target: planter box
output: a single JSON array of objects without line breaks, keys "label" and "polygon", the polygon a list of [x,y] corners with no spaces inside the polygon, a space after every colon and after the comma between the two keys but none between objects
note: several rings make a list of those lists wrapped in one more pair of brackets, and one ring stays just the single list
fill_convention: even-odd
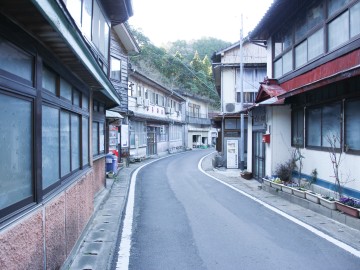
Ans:
[{"label": "planter box", "polygon": [[284,192],[291,194],[293,194],[293,188],[288,186],[283,185],[282,190]]},{"label": "planter box", "polygon": [[320,203],[320,199],[318,194],[307,191],[305,195],[306,199],[315,203],[318,204]]},{"label": "planter box", "polygon": [[282,189],[284,186],[282,184],[278,183],[271,182],[271,187],[276,188],[274,189],[282,190]]},{"label": "planter box", "polygon": [[359,218],[359,212],[358,208],[356,208],[343,204],[339,202],[336,202],[336,209],[348,215],[352,216],[356,218]]},{"label": "planter box", "polygon": [[305,190],[301,190],[296,188],[292,188],[293,192],[294,195],[298,197],[305,198],[306,196],[306,192]]},{"label": "planter box", "polygon": [[268,179],[263,178],[262,181],[263,179],[263,184],[270,187],[271,185],[271,181]]},{"label": "planter box", "polygon": [[330,210],[335,210],[336,208],[336,206],[335,201],[330,201],[322,197],[319,197],[320,201],[320,204],[326,207],[327,208],[332,209]]}]

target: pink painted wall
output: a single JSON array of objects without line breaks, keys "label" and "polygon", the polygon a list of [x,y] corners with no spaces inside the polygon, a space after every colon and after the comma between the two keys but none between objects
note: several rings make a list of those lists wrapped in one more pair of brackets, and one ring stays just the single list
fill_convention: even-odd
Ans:
[{"label": "pink painted wall", "polygon": [[103,158],[94,162],[93,169],[79,179],[65,190],[58,194],[49,201],[45,203],[42,207],[38,208],[19,220],[9,225],[0,231],[0,269],[14,270],[23,269],[56,269],[60,268],[72,250],[83,230],[93,214],[95,194],[105,187],[105,159]]}]

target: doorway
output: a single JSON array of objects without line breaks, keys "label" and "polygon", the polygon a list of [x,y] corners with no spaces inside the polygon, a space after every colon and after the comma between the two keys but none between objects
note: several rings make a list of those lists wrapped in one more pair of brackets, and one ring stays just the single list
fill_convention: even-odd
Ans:
[{"label": "doorway", "polygon": [[147,130],[147,156],[157,155],[157,150],[156,133],[156,128],[154,127],[148,127]]},{"label": "doorway", "polygon": [[262,139],[264,132],[262,131],[255,131],[257,132],[253,132],[253,178],[260,180],[265,176],[265,146],[263,142],[262,143]]}]

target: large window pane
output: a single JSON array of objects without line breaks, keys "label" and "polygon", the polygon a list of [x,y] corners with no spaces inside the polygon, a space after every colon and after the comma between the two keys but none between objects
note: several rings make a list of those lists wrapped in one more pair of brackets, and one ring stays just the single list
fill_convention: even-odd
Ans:
[{"label": "large window pane", "polygon": [[360,135],[359,137],[360,131],[360,100],[355,100],[357,101],[351,101],[346,103],[345,112],[345,144],[348,148],[350,150],[360,150]]},{"label": "large window pane", "polygon": [[59,156],[60,158],[59,149],[59,110],[48,106],[43,106],[42,109],[42,176],[43,190],[59,180],[60,171],[59,164]]},{"label": "large window pane", "polygon": [[24,199],[32,195],[32,186],[33,172],[32,165],[33,155],[32,144],[33,140],[32,123],[32,106],[31,102],[0,94],[0,135],[0,161],[0,210]]},{"label": "large window pane", "polygon": [[349,20],[348,22],[349,15],[349,11],[346,11],[331,22],[329,23],[328,28],[328,40],[329,50],[331,50],[347,41],[349,38]]},{"label": "large window pane", "polygon": [[292,50],[290,50],[290,51],[283,55],[283,74],[285,74],[293,69],[292,66]]},{"label": "large window pane", "polygon": [[80,166],[80,139],[81,141],[80,134],[80,119],[78,115],[72,114],[71,117],[71,166],[72,164],[71,169],[74,170],[78,169]]},{"label": "large window pane", "polygon": [[307,137],[307,145],[310,146],[321,146],[321,134],[320,130],[321,126],[321,111],[320,107],[315,109],[309,109],[307,115],[307,133],[306,131]]},{"label": "large window pane", "polygon": [[274,78],[278,78],[282,76],[283,72],[282,71],[282,58],[278,59],[274,64]]},{"label": "large window pane", "polygon": [[54,94],[56,94],[56,74],[47,68],[45,67],[43,68],[42,81],[42,87],[47,90]]},{"label": "large window pane", "polygon": [[324,53],[324,31],[322,27],[321,29],[316,32],[308,38],[308,61],[313,59],[318,56]]},{"label": "large window pane", "polygon": [[33,57],[27,54],[14,46],[10,43],[0,37],[0,69],[20,77],[24,79],[29,81],[33,81]]},{"label": "large window pane", "polygon": [[70,164],[71,158],[70,149],[70,113],[62,111],[61,114],[60,121],[61,121],[60,125],[61,127],[60,131],[61,159],[61,177],[65,176],[66,174],[70,173],[71,169]]},{"label": "large window pane", "polygon": [[85,117],[83,117],[82,120],[82,151],[83,165],[85,165],[89,163],[89,119]]},{"label": "large window pane", "polygon": [[291,129],[292,139],[292,145],[297,146],[303,146],[304,144],[304,113],[303,109],[300,109],[292,111],[292,119],[291,123],[292,131]]},{"label": "large window pane", "polygon": [[303,65],[307,62],[307,40],[305,40],[305,41],[298,45],[295,49],[295,62],[296,68],[297,68]]},{"label": "large window pane", "polygon": [[236,123],[236,119],[225,119],[225,129],[235,129],[237,128]]},{"label": "large window pane", "polygon": [[97,3],[97,1],[94,1],[93,8],[93,12],[92,31],[92,40],[94,44],[97,48],[99,47],[100,33],[100,18],[101,14],[100,13],[100,9]]},{"label": "large window pane", "polygon": [[82,95],[82,107],[84,110],[88,110],[89,106],[89,101],[87,96],[83,94]]},{"label": "large window pane", "polygon": [[[341,115],[341,105],[339,104],[333,104],[329,105],[323,106],[322,111],[322,146],[330,146],[330,144],[329,140],[332,141],[334,136],[337,138],[338,143],[341,135],[340,131]],[[336,147],[339,147],[339,144],[337,144]]]},{"label": "large window pane", "polygon": [[350,37],[353,37],[359,34],[360,34],[360,2],[359,2],[350,9]]},{"label": "large window pane", "polygon": [[92,34],[92,40],[94,44],[105,58],[108,59],[109,31],[109,26],[100,8],[96,2],[97,1],[94,1],[93,10],[93,22],[92,27],[93,25]]},{"label": "large window pane", "polygon": [[80,107],[80,92],[74,89],[73,92],[73,104]]},{"label": "large window pane", "polygon": [[91,39],[91,27],[92,5],[93,0],[83,0],[83,4],[82,23],[82,29],[84,34],[90,39]]},{"label": "large window pane", "polygon": [[99,123],[99,143],[100,143],[99,147],[100,153],[104,152],[105,148],[105,138],[104,123]]},{"label": "large window pane", "polygon": [[111,58],[111,62],[110,66],[111,70],[110,74],[110,78],[119,81],[121,81],[121,61],[119,59],[112,57]]},{"label": "large window pane", "polygon": [[61,78],[60,83],[60,93],[61,97],[66,98],[66,99],[71,101],[72,99],[72,86],[68,82]]},{"label": "large window pane", "polygon": [[75,21],[78,25],[81,25],[81,0],[67,0],[66,3],[67,7],[69,11],[69,12]]},{"label": "large window pane", "polygon": [[295,25],[295,40],[298,41],[299,41],[299,39],[303,38],[307,32],[308,31],[308,27],[307,23],[306,16],[300,16]]},{"label": "large window pane", "polygon": [[320,23],[324,20],[324,2],[320,2],[322,3],[317,3],[317,5],[311,7],[307,12],[307,21],[309,31],[311,29]]},{"label": "large window pane", "polygon": [[99,131],[98,124],[97,122],[93,122],[92,125],[92,145],[93,155],[98,155],[99,153]]},{"label": "large window pane", "polygon": [[328,12],[329,16],[330,16],[338,11],[351,1],[352,0],[329,0],[328,3]]}]

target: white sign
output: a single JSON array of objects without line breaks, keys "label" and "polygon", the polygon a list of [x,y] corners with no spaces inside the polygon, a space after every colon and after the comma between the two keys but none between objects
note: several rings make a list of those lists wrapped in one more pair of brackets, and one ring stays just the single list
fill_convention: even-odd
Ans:
[{"label": "white sign", "polygon": [[121,147],[129,147],[129,126],[127,125],[121,125]]},{"label": "white sign", "polygon": [[227,140],[226,146],[227,156],[227,168],[238,168],[238,140]]}]

